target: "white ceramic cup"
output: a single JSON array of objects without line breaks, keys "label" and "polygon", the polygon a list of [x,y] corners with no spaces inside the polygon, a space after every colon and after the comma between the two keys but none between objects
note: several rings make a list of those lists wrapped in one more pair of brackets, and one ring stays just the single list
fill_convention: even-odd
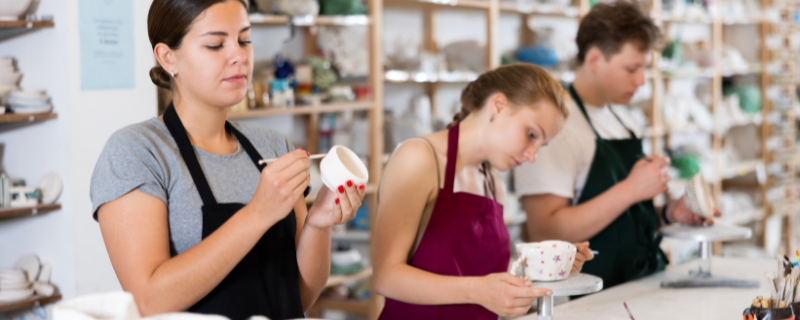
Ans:
[{"label": "white ceramic cup", "polygon": [[572,244],[567,242],[554,240],[532,243],[520,243],[516,245],[516,250],[519,258],[513,263],[509,273],[519,276],[517,270],[521,268],[522,272],[521,277],[531,281],[556,281],[568,278],[578,249]]},{"label": "white ceramic cup", "polygon": [[326,156],[322,159],[320,164],[321,180],[330,190],[336,190],[340,186],[346,186],[346,182],[350,180],[356,185],[364,184],[369,180],[368,172],[366,167],[355,153],[344,146],[336,145],[330,149]]}]

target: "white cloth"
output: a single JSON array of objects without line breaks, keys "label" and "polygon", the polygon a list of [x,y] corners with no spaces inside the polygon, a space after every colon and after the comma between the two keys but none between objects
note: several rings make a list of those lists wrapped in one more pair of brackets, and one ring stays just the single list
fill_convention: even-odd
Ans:
[{"label": "white cloth", "polygon": [[[570,100],[570,115],[565,122],[561,132],[546,145],[540,149],[534,163],[524,163],[514,170],[515,186],[516,194],[520,196],[530,195],[551,194],[571,199],[575,205],[585,185],[589,170],[593,160],[596,148],[596,137],[585,117],[575,103]],[[632,126],[633,121],[628,116],[623,107],[613,107],[615,113],[622,119],[623,124],[616,118],[608,106],[602,108],[585,105],[586,111],[599,135],[604,139],[626,139],[631,138],[625,127],[631,128],[638,137],[639,133]]]},{"label": "white cloth", "polygon": [[145,318],[141,318],[132,294],[125,292],[110,292],[106,293],[98,294],[77,297],[57,304],[53,308],[53,320],[167,320],[229,320],[228,318],[217,315],[207,315],[192,313],[170,313],[157,315]]}]

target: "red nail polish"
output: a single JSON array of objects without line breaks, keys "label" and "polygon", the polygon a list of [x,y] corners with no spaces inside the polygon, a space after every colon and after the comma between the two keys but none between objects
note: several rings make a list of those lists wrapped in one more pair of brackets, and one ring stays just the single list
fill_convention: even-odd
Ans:
[{"label": "red nail polish", "polygon": [[335,198],[335,204],[337,204],[337,206],[340,202],[341,201],[337,198],[336,200]]},{"label": "red nail polish", "polygon": [[310,154],[307,150],[306,154],[307,152],[307,157],[308,155],[310,158]]},{"label": "red nail polish", "polygon": [[301,148],[299,147],[297,147],[296,150],[301,150]]},{"label": "red nail polish", "polygon": [[343,186],[339,186],[338,189],[339,193],[344,193],[344,188]]},{"label": "red nail polish", "polygon": [[352,187],[353,184],[351,180],[348,180],[347,182],[347,186],[350,187]]},{"label": "red nail polish", "polygon": [[365,187],[366,186],[362,184],[363,185],[358,186],[360,187],[358,188],[363,190]]}]

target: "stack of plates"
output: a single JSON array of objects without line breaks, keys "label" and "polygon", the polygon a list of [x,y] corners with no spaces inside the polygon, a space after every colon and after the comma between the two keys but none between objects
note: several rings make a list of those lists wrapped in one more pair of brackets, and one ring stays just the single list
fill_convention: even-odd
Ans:
[{"label": "stack of plates", "polygon": [[8,99],[8,103],[10,106],[13,113],[20,114],[30,114],[47,113],[52,111],[52,106],[50,102],[50,99],[44,91],[45,90],[28,90],[26,91],[12,91]]},{"label": "stack of plates", "polygon": [[0,302],[8,302],[20,300],[30,297],[34,294],[34,290],[32,286],[32,282],[28,280],[28,277],[25,271],[20,269],[0,269]]},{"label": "stack of plates", "polygon": [[13,90],[19,90],[18,84],[22,76],[18,71],[15,64],[15,60],[13,58],[5,57],[0,59],[0,92],[3,92]]}]

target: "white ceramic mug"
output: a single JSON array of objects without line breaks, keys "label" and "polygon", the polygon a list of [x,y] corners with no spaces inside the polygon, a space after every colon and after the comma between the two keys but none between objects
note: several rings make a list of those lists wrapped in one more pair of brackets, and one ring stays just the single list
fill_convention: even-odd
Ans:
[{"label": "white ceramic mug", "polygon": [[533,281],[554,281],[568,278],[578,249],[572,244],[567,242],[554,240],[532,243],[520,243],[516,245],[516,250],[519,258],[513,263],[509,272],[513,275],[518,275],[517,270],[521,268],[522,272],[521,277]]},{"label": "white ceramic mug", "polygon": [[344,146],[336,145],[330,149],[326,156],[322,159],[320,164],[321,180],[330,190],[335,190],[340,186],[346,185],[346,181],[350,180],[357,185],[365,184],[369,179],[368,171],[366,167],[355,153]]}]

